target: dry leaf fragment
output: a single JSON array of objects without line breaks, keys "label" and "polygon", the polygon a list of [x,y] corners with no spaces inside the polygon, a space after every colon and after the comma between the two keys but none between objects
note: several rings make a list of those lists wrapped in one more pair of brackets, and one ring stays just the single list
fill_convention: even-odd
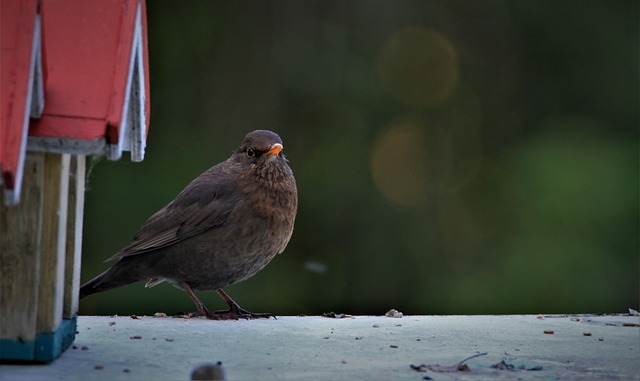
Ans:
[{"label": "dry leaf fragment", "polygon": [[470,369],[466,362],[474,358],[481,356],[487,355],[487,351],[482,353],[479,353],[466,358],[459,362],[451,366],[443,366],[438,364],[430,365],[420,364],[422,365],[415,365],[411,364],[410,367],[414,370],[421,372],[433,371],[434,372],[448,372],[465,371],[469,371]]},{"label": "dry leaf fragment", "polygon": [[401,318],[403,317],[403,313],[396,310],[397,309],[392,309],[385,313],[385,315],[386,317]]},{"label": "dry leaf fragment", "polygon": [[349,314],[341,313],[336,313],[332,311],[333,312],[325,313],[324,313],[320,316],[331,318],[341,319],[344,318],[353,318],[353,316]]},{"label": "dry leaf fragment", "polygon": [[502,361],[496,364],[491,365],[491,368],[502,370],[517,370],[538,371],[543,370],[543,367],[541,366],[526,367],[525,365],[521,365],[517,366],[511,363],[507,363],[504,359]]}]

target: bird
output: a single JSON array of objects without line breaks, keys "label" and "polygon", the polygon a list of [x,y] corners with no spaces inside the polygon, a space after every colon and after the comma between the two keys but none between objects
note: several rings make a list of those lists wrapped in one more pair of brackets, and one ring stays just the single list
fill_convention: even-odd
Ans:
[{"label": "bird", "polygon": [[[215,320],[267,318],[276,316],[269,313],[253,313],[242,308],[222,289],[251,277],[261,270],[278,254],[283,252],[292,236],[298,203],[297,185],[293,173],[283,152],[283,143],[279,135],[269,130],[256,130],[247,134],[238,149],[226,160],[208,169],[187,185],[174,199],[153,215],[142,225],[128,245],[107,260],[118,260],[113,266],[81,286],[78,298],[147,279],[146,288],[166,282],[185,291],[196,305],[198,315]],[[222,311],[209,311],[194,291],[215,290],[230,308]]]}]

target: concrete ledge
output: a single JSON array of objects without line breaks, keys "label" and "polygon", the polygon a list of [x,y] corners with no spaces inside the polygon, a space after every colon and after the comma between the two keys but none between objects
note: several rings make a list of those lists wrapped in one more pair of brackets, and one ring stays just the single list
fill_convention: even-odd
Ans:
[{"label": "concrete ledge", "polygon": [[[0,365],[0,380],[188,380],[193,369],[204,362],[214,363],[221,361],[228,380],[323,380],[332,379],[401,380],[559,379],[640,379],[640,317],[621,315],[543,316],[527,315],[523,316],[405,316],[401,318],[362,316],[340,319],[321,317],[280,317],[276,320],[222,321],[161,317],[79,317],[76,341],[59,359],[48,365]],[[459,364],[465,358],[483,352],[487,354]]]}]

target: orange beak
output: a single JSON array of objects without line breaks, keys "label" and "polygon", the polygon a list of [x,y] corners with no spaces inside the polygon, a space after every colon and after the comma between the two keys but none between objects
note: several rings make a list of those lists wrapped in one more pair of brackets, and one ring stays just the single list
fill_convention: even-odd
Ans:
[{"label": "orange beak", "polygon": [[275,144],[271,146],[271,147],[267,152],[266,150],[265,154],[270,155],[278,155],[281,151],[283,149],[283,145],[279,143],[275,143]]}]

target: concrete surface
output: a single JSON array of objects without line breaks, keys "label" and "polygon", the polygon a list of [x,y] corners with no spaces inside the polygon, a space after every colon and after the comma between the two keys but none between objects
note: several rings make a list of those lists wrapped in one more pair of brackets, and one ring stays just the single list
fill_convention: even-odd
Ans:
[{"label": "concrete surface", "polygon": [[[0,365],[0,380],[32,381],[45,380],[189,380],[192,370],[202,363],[221,361],[227,380],[474,380],[497,379],[548,380],[552,379],[589,380],[640,379],[640,317],[619,315],[599,316],[405,316],[401,318],[364,316],[338,319],[323,317],[280,317],[276,320],[230,321],[210,321],[199,318],[142,317],[138,318],[80,316],[78,322],[78,333],[74,346],[49,365]],[[466,362],[467,370],[459,370],[455,364],[472,355],[487,352]]]}]

